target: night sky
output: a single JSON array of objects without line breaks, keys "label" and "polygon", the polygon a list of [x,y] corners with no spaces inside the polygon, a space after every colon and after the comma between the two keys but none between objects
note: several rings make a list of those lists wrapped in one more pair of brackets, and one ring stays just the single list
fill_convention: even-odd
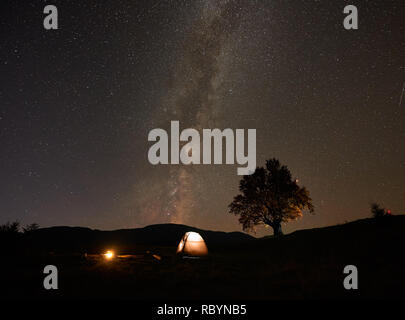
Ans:
[{"label": "night sky", "polygon": [[[274,157],[280,159],[310,192],[315,204],[315,213],[283,227],[285,232],[342,223],[369,216],[369,203],[375,200],[396,213],[405,213],[405,97],[400,104],[405,78],[405,4],[404,0],[388,1],[185,0],[171,1],[0,1],[0,223],[17,220],[24,224],[36,222],[42,226],[67,225],[104,229],[131,228],[166,222],[180,223],[206,229],[230,231],[241,229],[236,217],[228,213],[227,207],[237,193],[240,177],[236,173],[237,165],[151,165],[148,161],[148,132],[155,128],[170,128],[170,120],[180,120],[180,128],[257,129],[257,165],[264,165],[265,160]],[[356,5],[359,11],[359,30],[349,30],[343,28],[343,7],[349,4]],[[59,30],[43,29],[43,9],[46,4],[56,5],[59,13]],[[256,236],[271,233],[270,229],[258,228]]]}]

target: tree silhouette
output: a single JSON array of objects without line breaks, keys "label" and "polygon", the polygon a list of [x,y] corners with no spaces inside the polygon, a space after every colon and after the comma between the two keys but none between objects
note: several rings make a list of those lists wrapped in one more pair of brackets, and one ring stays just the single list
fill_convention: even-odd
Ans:
[{"label": "tree silhouette", "polygon": [[286,166],[282,166],[278,160],[274,158],[266,161],[266,166],[257,168],[253,175],[245,175],[240,182],[239,189],[241,193],[234,198],[233,202],[229,205],[230,213],[240,216],[239,221],[242,225],[244,230],[251,230],[254,226],[262,224],[268,225],[273,228],[275,237],[282,234],[281,223],[290,221],[301,217],[304,209],[314,212],[314,207],[308,191],[305,187],[299,187],[296,180],[292,180],[290,171]]},{"label": "tree silhouette", "polygon": [[35,223],[31,223],[33,224],[29,224],[24,227],[23,228],[23,232],[26,233],[34,231],[40,228],[39,224]]},{"label": "tree silhouette", "polygon": [[20,227],[20,223],[17,221],[13,222],[7,222],[6,224],[0,225],[0,250],[3,254],[7,255],[9,254],[13,254],[16,252],[21,240],[21,234],[19,231]]},{"label": "tree silhouette", "polygon": [[17,221],[11,223],[9,222],[5,223],[7,224],[0,225],[0,233],[5,234],[18,234],[20,227],[20,223]]},{"label": "tree silhouette", "polygon": [[384,208],[380,207],[381,206],[377,203],[372,203],[370,206],[371,212],[373,217],[376,218],[380,218],[386,215],[386,212]]}]

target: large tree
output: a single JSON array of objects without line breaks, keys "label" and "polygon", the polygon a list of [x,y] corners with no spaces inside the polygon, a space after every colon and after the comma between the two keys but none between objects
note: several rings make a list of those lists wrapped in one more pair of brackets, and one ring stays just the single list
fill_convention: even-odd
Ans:
[{"label": "large tree", "polygon": [[244,230],[252,230],[254,226],[262,224],[267,225],[273,228],[275,237],[282,234],[281,223],[297,219],[302,216],[304,209],[314,212],[314,207],[308,191],[305,187],[298,186],[296,178],[293,181],[290,171],[286,166],[282,166],[278,160],[274,158],[266,161],[266,167],[258,167],[253,174],[244,176],[240,182],[239,189],[241,193],[234,198],[233,202],[229,205],[230,213],[240,216],[239,221],[242,225]]}]

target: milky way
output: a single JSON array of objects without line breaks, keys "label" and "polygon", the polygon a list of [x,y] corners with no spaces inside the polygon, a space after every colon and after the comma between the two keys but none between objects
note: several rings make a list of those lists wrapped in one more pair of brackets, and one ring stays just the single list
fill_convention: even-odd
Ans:
[{"label": "milky way", "polygon": [[[183,128],[193,128],[201,130],[203,128],[213,128],[217,125],[216,121],[220,108],[218,93],[223,75],[223,65],[221,61],[226,54],[228,35],[232,28],[227,5],[228,1],[208,1],[201,6],[201,16],[191,28],[190,38],[186,42],[183,58],[179,62],[168,98],[161,102],[168,107],[166,121],[171,119],[180,121]],[[198,169],[188,166],[172,167],[169,176],[168,203],[162,211],[170,217],[170,222],[181,223],[192,223],[192,218],[198,208],[197,203],[202,202],[195,199],[198,195],[199,187],[201,180],[201,173]]]},{"label": "milky way", "polygon": [[[163,107],[162,115],[157,117],[156,124],[170,132],[168,126],[171,120],[179,120],[182,128],[194,128],[200,130],[204,128],[214,128],[217,124],[216,120],[221,112],[220,93],[225,64],[223,60],[229,56],[229,35],[232,30],[232,26],[229,1],[208,1],[197,4],[199,14],[189,27],[189,32],[179,58],[175,63],[174,73],[166,96],[162,98],[160,103]],[[204,214],[197,204],[202,201],[199,193],[203,192],[199,187],[203,182],[203,175],[202,171],[190,166],[173,166],[166,172],[158,177],[152,184],[159,185],[163,195],[152,205],[154,209],[141,209],[143,219],[150,219],[150,211],[158,212],[160,220],[176,223],[192,223],[196,215],[200,216]],[[161,180],[166,181],[164,186]],[[200,213],[196,214],[197,209]]]},{"label": "milky way", "polygon": [[[257,129],[257,165],[272,157],[279,158],[311,193],[316,209],[315,213],[285,227],[286,232],[302,228],[318,227],[368,217],[370,201],[378,201],[396,213],[404,213],[405,149],[403,98],[405,44],[404,36],[405,4],[400,0],[356,2],[359,12],[359,30],[347,31],[343,27],[345,1],[243,1],[239,0],[151,1],[116,1],[109,3],[90,1],[53,1],[59,10],[60,28],[56,31],[45,31],[42,24],[44,5],[40,2],[1,1],[0,104],[0,223],[17,219],[24,223],[36,222],[43,226],[56,225],[77,225],[106,229],[140,227],[150,224],[172,222],[219,230],[241,230],[236,217],[229,215],[227,206],[238,191],[239,178],[234,165],[151,165],[148,161],[148,133],[155,128],[169,129],[171,120],[180,121],[180,128]],[[258,228],[259,235],[269,231]]]}]

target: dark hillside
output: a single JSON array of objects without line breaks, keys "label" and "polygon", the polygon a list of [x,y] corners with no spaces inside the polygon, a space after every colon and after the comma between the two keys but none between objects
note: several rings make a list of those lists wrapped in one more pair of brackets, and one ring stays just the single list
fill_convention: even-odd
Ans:
[{"label": "dark hillside", "polygon": [[201,234],[209,247],[237,245],[236,244],[256,239],[248,235],[240,232],[230,232],[208,231],[184,225],[170,224],[159,224],[137,229],[124,229],[112,231],[107,231],[93,230],[88,228],[74,227],[59,227],[43,228],[23,237],[23,240],[31,250],[41,250],[42,252],[77,253],[96,253],[107,248],[114,248],[120,252],[137,251],[138,249],[150,246],[176,246],[186,231],[195,231]]},{"label": "dark hillside", "polygon": [[[155,225],[139,229],[101,231],[84,228],[57,227],[41,229],[14,239],[19,247],[13,251],[15,257],[6,257],[6,262],[0,266],[3,275],[7,275],[2,281],[3,297],[48,298],[85,298],[166,299],[252,299],[264,300],[268,299],[337,298],[350,299],[377,298],[404,299],[405,269],[405,216],[389,216],[379,219],[366,219],[331,227],[298,231],[282,237],[257,239],[242,233],[227,233],[201,230],[182,225]],[[197,231],[204,237],[210,252],[209,258],[197,260],[183,259],[175,255],[177,243],[186,231]],[[49,264],[57,266],[60,271],[60,290],[55,293],[42,289],[43,267]],[[348,265],[356,265],[359,275],[359,290],[347,290],[343,289],[344,269]],[[82,253],[101,253],[110,248],[119,253],[132,253],[131,258],[119,258],[108,261],[101,255],[87,256]],[[3,241],[2,245],[12,246]]]}]

